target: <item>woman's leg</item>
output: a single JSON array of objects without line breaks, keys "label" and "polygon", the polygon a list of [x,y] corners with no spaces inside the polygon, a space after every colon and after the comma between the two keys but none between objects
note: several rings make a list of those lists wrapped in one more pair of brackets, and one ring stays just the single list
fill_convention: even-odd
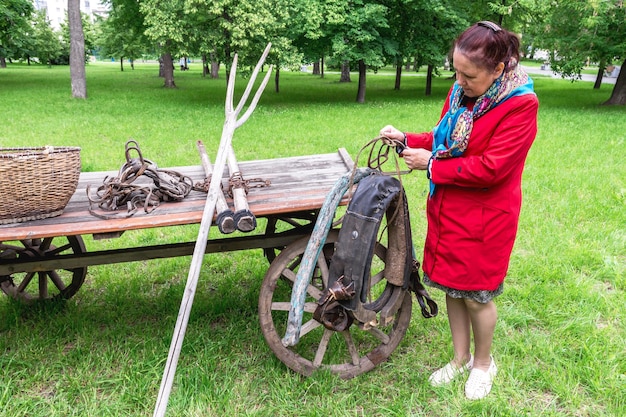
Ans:
[{"label": "woman's leg", "polygon": [[493,300],[486,303],[480,303],[467,299],[463,300],[468,312],[474,338],[474,349],[475,347],[473,367],[475,369],[487,370],[491,363],[491,349],[497,318],[497,308]]},{"label": "woman's leg", "polygon": [[454,352],[454,358],[447,364],[433,373],[429,378],[430,383],[434,386],[439,386],[444,385],[450,382],[455,378],[472,368],[470,349],[470,331],[471,327],[469,313],[462,299],[455,299],[446,295],[446,301],[448,317],[452,337]]},{"label": "woman's leg", "polygon": [[446,302],[449,324],[451,332],[454,351],[454,358],[451,362],[459,368],[466,364],[470,359],[470,334],[471,326],[470,315],[467,307],[463,299],[457,299],[446,295]]}]

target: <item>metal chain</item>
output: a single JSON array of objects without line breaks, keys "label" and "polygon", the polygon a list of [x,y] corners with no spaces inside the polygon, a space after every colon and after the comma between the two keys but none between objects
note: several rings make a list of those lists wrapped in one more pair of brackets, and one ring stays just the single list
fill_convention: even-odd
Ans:
[{"label": "metal chain", "polygon": [[271,180],[264,180],[261,178],[243,179],[242,173],[238,171],[233,173],[229,179],[229,186],[228,193],[229,197],[233,198],[232,191],[233,189],[242,188],[244,189],[246,194],[248,194],[250,188],[259,188],[266,187],[271,185]]}]

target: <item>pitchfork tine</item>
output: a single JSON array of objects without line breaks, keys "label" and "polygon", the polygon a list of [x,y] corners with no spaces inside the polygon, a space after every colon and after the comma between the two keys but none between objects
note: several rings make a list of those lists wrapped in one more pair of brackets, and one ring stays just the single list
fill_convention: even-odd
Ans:
[{"label": "pitchfork tine", "polygon": [[[257,63],[249,81],[247,85],[243,95],[235,111],[237,115],[240,113],[249,95],[258,74],[266,58],[269,53],[271,46],[269,42],[260,59]],[[271,73],[270,69],[266,75],[266,76]],[[264,86],[259,89],[262,91]]]},{"label": "pitchfork tine", "polygon": [[225,112],[227,119],[233,111],[234,83],[235,85],[236,72],[238,57],[235,53],[231,67],[231,71],[229,77],[227,88],[227,91],[225,105]]},{"label": "pitchfork tine", "polygon": [[273,67],[271,64],[268,71],[247,110],[241,118],[237,120],[236,127],[240,127],[250,116],[254,110],[269,80]]}]

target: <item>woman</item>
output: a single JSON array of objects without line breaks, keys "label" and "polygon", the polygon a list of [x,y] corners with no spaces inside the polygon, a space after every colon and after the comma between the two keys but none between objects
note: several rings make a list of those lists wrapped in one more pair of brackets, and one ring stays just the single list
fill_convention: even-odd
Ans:
[{"label": "woman", "polygon": [[[456,80],[447,97],[439,123],[430,133],[404,133],[390,125],[381,129],[381,135],[404,142],[405,148],[401,153],[410,169],[425,170],[430,182],[430,191],[427,206],[428,227],[423,258],[424,282],[445,292],[449,323],[455,355],[449,363],[428,378],[432,385],[440,386],[469,371],[465,389],[466,396],[471,399],[481,399],[490,392],[497,368],[490,352],[498,313],[493,298],[501,294],[516,234],[521,204],[521,178],[526,156],[536,136],[538,103],[532,81],[518,64],[520,43],[516,35],[491,22],[483,21],[471,26],[458,37],[454,44],[453,58]],[[474,353],[470,353],[472,333],[474,342]]]}]

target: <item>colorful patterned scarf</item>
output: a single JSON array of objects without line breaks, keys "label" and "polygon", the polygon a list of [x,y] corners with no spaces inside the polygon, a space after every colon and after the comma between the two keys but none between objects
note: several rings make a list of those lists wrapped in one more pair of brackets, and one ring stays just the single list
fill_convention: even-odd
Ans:
[{"label": "colorful patterned scarf", "polygon": [[[449,109],[433,130],[433,154],[436,159],[442,159],[461,156],[467,148],[471,134],[474,122],[488,111],[511,97],[528,94],[534,94],[533,82],[519,64],[513,70],[504,72],[489,88],[485,93],[477,98],[471,111],[463,105],[464,90],[455,82],[450,98]],[[431,197],[434,193],[435,187],[431,180]]]}]

